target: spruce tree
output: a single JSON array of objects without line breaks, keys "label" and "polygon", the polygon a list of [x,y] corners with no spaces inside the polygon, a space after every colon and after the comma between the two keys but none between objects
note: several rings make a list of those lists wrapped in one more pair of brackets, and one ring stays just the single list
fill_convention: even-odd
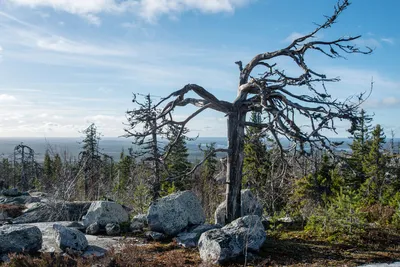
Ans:
[{"label": "spruce tree", "polygon": [[[271,163],[267,149],[267,142],[268,140],[265,133],[262,133],[259,128],[252,127],[248,127],[247,132],[245,138],[244,153],[243,174],[243,178],[242,182],[244,187],[255,189],[262,181],[266,181],[268,176]],[[252,112],[250,120],[253,123],[262,123],[261,113],[256,112]]]},{"label": "spruce tree", "polygon": [[359,114],[359,120],[353,121],[351,127],[348,131],[352,134],[352,144],[350,145],[351,151],[351,155],[348,160],[349,165],[352,171],[346,175],[346,184],[354,190],[358,190],[362,184],[366,181],[366,175],[364,171],[363,165],[369,153],[370,149],[370,136],[372,117],[370,116],[362,109]]},{"label": "spruce tree", "polygon": [[190,183],[189,178],[186,174],[191,170],[191,164],[188,159],[189,153],[186,145],[186,141],[192,140],[186,136],[187,130],[183,128],[183,134],[179,135],[181,128],[173,125],[168,126],[167,138],[168,142],[165,149],[167,154],[165,161],[167,175],[166,179],[163,183],[163,189],[164,193],[171,193],[171,191],[179,191],[186,190],[190,188]]},{"label": "spruce tree", "polygon": [[384,134],[383,128],[378,124],[373,130],[371,134],[371,138],[369,147],[370,149],[363,162],[363,168],[367,178],[363,185],[362,184],[361,192],[365,198],[365,201],[370,204],[375,203],[381,200],[384,192],[386,183],[385,184],[386,165],[388,159],[383,150],[383,146],[386,138]]},{"label": "spruce tree", "polygon": [[82,132],[85,136],[81,143],[82,145],[82,150],[80,153],[80,164],[83,169],[84,181],[84,193],[86,198],[91,198],[95,197],[98,192],[99,183],[98,178],[100,177],[101,163],[101,155],[99,145],[100,139],[100,134],[97,130],[97,126],[93,123]]}]

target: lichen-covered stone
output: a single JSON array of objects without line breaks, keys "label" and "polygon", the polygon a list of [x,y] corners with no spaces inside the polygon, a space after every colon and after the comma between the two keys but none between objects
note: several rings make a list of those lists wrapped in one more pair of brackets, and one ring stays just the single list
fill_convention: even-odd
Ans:
[{"label": "lichen-covered stone", "polygon": [[71,249],[75,251],[84,251],[88,246],[88,242],[84,234],[80,231],[74,228],[71,228],[63,226],[59,224],[55,224],[54,223],[53,228],[55,232],[55,239],[57,244],[60,248],[61,250],[66,251],[67,249]]},{"label": "lichen-covered stone", "polygon": [[205,216],[199,200],[192,191],[182,191],[159,199],[150,206],[147,217],[148,225],[152,231],[164,233],[169,236],[175,236],[188,226],[192,225],[203,224],[205,221]]},{"label": "lichen-covered stone", "polygon": [[97,201],[92,203],[83,221],[84,225],[87,226],[93,223],[97,222],[101,227],[105,227],[109,223],[116,223],[120,224],[129,221],[129,216],[125,209],[119,204],[114,202],[106,201]]},{"label": "lichen-covered stone", "polygon": [[4,226],[0,227],[0,254],[6,253],[21,252],[36,252],[41,249],[43,240],[42,239],[42,234],[39,228],[35,226],[27,226],[9,225]]},{"label": "lichen-covered stone", "polygon": [[263,226],[260,217],[256,215],[250,215],[240,218],[220,229],[216,229],[205,232],[201,235],[198,246],[199,246],[200,256],[203,261],[218,264],[233,260],[243,255],[244,251],[254,252],[259,250],[266,238],[266,234]]}]

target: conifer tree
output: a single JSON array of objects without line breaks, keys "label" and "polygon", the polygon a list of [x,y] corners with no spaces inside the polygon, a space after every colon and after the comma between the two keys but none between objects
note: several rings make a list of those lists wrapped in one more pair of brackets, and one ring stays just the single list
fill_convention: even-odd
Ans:
[{"label": "conifer tree", "polygon": [[[268,178],[270,166],[271,164],[269,156],[269,152],[267,150],[267,142],[268,140],[265,133],[262,133],[261,129],[254,127],[249,126],[245,138],[244,153],[243,174],[243,178],[242,182],[245,187],[253,188],[253,189],[260,185],[260,183],[265,182]],[[256,112],[252,112],[250,120],[253,123],[258,124],[262,123],[261,113]]]},{"label": "conifer tree", "polygon": [[80,164],[83,168],[84,182],[84,192],[86,198],[90,198],[94,197],[98,193],[99,181],[97,181],[100,176],[101,159],[101,155],[99,145],[100,139],[100,134],[97,130],[97,126],[93,123],[82,132],[85,136],[81,143],[82,145],[82,150],[80,154]]},{"label": "conifer tree", "polygon": [[364,183],[366,179],[366,175],[364,171],[363,165],[369,153],[370,147],[370,136],[372,117],[370,116],[362,109],[359,114],[359,120],[353,121],[351,127],[348,131],[352,134],[352,143],[350,146],[352,152],[348,162],[352,172],[346,175],[346,184],[350,186],[353,190],[358,190],[363,183]]},{"label": "conifer tree", "polygon": [[[161,184],[161,174],[163,165],[161,159],[162,153],[162,149],[160,146],[159,137],[164,135],[162,124],[161,125],[157,123],[157,117],[160,112],[160,110],[154,105],[150,94],[144,96],[144,101],[142,102],[137,99],[137,94],[133,94],[133,98],[132,102],[136,105],[132,110],[128,110],[126,113],[129,128],[123,129],[126,133],[123,137],[133,137],[134,139],[132,143],[140,147],[140,151],[136,151],[136,157],[140,157],[143,161],[147,163],[152,171],[152,180],[149,182],[152,186],[152,197],[154,201],[160,196]],[[148,134],[144,134],[143,132],[148,132]]]},{"label": "conifer tree", "polygon": [[375,203],[382,200],[383,193],[385,189],[385,175],[386,171],[387,157],[384,153],[383,148],[384,143],[385,144],[385,138],[384,132],[382,127],[378,124],[373,130],[371,134],[370,149],[363,162],[363,168],[367,178],[363,185],[362,184],[361,192],[369,204]]},{"label": "conifer tree", "polygon": [[180,128],[172,125],[168,127],[167,137],[168,143],[165,148],[167,152],[165,163],[167,175],[167,179],[163,183],[163,191],[166,192],[171,193],[171,191],[179,191],[188,189],[190,184],[189,177],[185,174],[189,172],[191,168],[191,164],[188,159],[188,150],[186,145],[186,141],[192,140],[186,136],[187,131],[185,128],[182,135],[178,133],[182,130]]}]

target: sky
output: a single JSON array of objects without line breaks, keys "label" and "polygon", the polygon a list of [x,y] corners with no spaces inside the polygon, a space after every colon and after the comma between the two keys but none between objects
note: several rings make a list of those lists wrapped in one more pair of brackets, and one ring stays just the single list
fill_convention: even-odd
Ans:
[{"label": "sky", "polygon": [[[317,23],[324,23],[324,15],[332,14],[336,0],[317,1],[312,0],[84,0],[0,0],[0,137],[78,137],[90,123],[95,123],[102,134],[107,137],[116,137],[124,134],[125,112],[134,107],[131,101],[132,93],[151,94],[157,98],[165,96],[189,83],[195,83],[202,86],[221,99],[231,101],[236,98],[239,71],[234,62],[240,60],[246,63],[258,53],[274,51],[288,45],[293,38],[312,31]],[[372,78],[375,84],[372,93],[362,107],[370,114],[374,114],[374,123],[382,124],[388,137],[391,130],[400,137],[400,125],[397,120],[400,113],[400,36],[398,11],[400,7],[400,1],[353,0],[351,5],[331,28],[316,36],[323,40],[331,40],[342,36],[363,35],[355,43],[360,46],[368,46],[374,48],[372,55],[347,55],[345,59],[331,59],[323,55],[313,54],[306,60],[311,67],[331,77],[341,77],[341,82],[334,84],[327,84],[327,88],[333,97],[340,99],[369,90]],[[206,111],[188,124],[191,134],[206,137],[221,137],[226,135],[226,117],[218,112]],[[338,123],[338,134],[328,133],[331,137],[348,137],[347,124]],[[194,108],[180,108],[175,111],[176,118],[182,118],[193,112]],[[292,63],[283,61],[281,68],[295,71]]]}]

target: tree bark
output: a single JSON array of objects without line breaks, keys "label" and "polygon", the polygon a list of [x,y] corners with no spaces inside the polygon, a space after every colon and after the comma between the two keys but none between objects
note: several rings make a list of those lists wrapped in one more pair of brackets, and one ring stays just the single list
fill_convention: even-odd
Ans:
[{"label": "tree bark", "polygon": [[152,196],[153,201],[157,200],[160,196],[160,191],[161,187],[160,180],[160,175],[159,156],[160,158],[158,147],[157,132],[156,127],[157,123],[155,119],[153,119],[152,136],[152,141],[153,139],[152,145],[152,149],[154,160],[154,165],[155,163],[154,170],[154,177],[155,181],[153,183],[153,190],[152,188],[153,198]]},{"label": "tree bark", "polygon": [[244,153],[243,154],[244,140],[244,131],[245,113],[239,110],[228,115],[228,157],[227,161],[226,198],[226,223],[229,223],[241,216],[241,200],[242,172]]}]

